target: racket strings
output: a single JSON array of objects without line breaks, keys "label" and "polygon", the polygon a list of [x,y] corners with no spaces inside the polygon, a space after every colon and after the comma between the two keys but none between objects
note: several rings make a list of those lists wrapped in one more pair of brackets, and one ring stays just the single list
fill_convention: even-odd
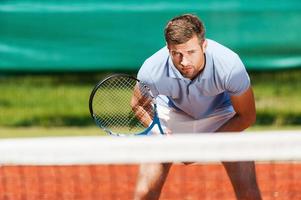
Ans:
[{"label": "racket strings", "polygon": [[[139,84],[139,94],[144,98],[140,98],[138,94],[135,93],[135,88],[138,82],[134,79],[129,77],[123,77],[119,77],[111,78],[102,83],[96,92],[94,97],[93,104],[93,108],[94,114],[99,124],[104,128],[106,128],[114,132],[121,132],[130,134],[140,132],[145,129],[146,124],[141,122],[147,117],[153,119],[154,115],[154,111],[149,93],[148,88],[143,85]],[[136,104],[133,104],[132,98],[138,99]]]}]

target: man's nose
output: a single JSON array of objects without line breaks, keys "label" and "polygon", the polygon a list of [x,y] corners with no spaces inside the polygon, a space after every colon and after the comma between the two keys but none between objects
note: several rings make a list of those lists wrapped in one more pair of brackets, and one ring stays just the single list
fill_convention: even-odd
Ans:
[{"label": "man's nose", "polygon": [[186,66],[190,63],[189,62],[188,59],[184,56],[183,56],[181,61],[181,65]]}]

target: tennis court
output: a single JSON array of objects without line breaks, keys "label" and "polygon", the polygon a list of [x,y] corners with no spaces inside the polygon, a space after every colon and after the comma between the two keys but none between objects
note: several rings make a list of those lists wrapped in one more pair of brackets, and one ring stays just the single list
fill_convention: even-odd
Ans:
[{"label": "tennis court", "polygon": [[[138,167],[133,165],[75,165],[73,166],[5,166],[0,167],[0,176],[1,180],[0,187],[1,199],[12,200],[21,200],[25,199],[38,200],[44,199],[51,200],[69,200],[73,199],[82,200],[109,199],[132,199],[137,172]],[[218,164],[202,164],[187,166],[178,164],[172,167],[160,199],[165,200],[179,199],[183,200],[210,199],[235,199],[234,193],[230,182],[222,166]],[[290,164],[262,163],[256,165],[259,185],[260,186],[263,198],[267,200],[274,199],[288,200],[301,198],[301,163]]]},{"label": "tennis court", "polygon": [[[164,160],[169,161],[175,159],[178,164],[173,165],[169,174],[160,199],[185,199],[189,200],[204,199],[235,199],[234,192],[224,169],[216,160],[239,159],[245,160],[257,157],[256,167],[258,180],[263,199],[301,199],[301,184],[300,141],[300,133],[288,132],[282,135],[276,134],[265,134],[264,138],[269,140],[264,142],[260,141],[262,134],[245,137],[234,137],[231,144],[227,138],[213,136],[214,140],[204,137],[200,137],[204,142],[188,143],[186,139],[180,138],[182,142],[176,141],[172,138],[168,138],[164,143],[156,142],[161,138],[148,138],[142,145],[140,138],[122,138],[117,140],[106,137],[102,140],[98,141],[93,137],[84,138],[80,137],[33,139],[1,140],[1,157],[0,178],[0,189],[1,199],[9,200],[38,199],[52,200],[59,199],[63,200],[116,199],[132,199],[138,170],[137,160],[144,162],[151,162]],[[181,159],[186,160],[196,159],[199,164],[186,165],[178,163]],[[199,144],[206,144],[206,140],[213,143],[213,147],[204,145],[200,148]],[[188,149],[184,153],[179,155],[179,150]],[[5,155],[2,153],[11,149],[9,154]],[[192,154],[196,150],[205,153]],[[178,150],[176,148],[179,144],[184,146]],[[15,143],[18,148],[10,146]],[[66,140],[70,140],[70,144],[66,144]],[[125,142],[123,146],[119,144]],[[193,140],[197,139],[193,136]],[[167,146],[164,150],[163,146]],[[169,153],[166,149],[170,149]]]},{"label": "tennis court", "polygon": [[[198,1],[95,1],[18,0],[18,1],[0,1],[0,139],[0,170],[0,200],[132,200],[138,172],[138,162],[175,162],[164,186],[160,200],[235,200],[235,195],[229,179],[220,161],[256,160],[257,179],[264,200],[276,199],[283,200],[301,199],[301,103],[301,47],[301,0],[296,0],[262,1],[209,1],[205,3]],[[95,127],[88,110],[88,98],[94,84],[113,73],[127,73],[136,76],[138,70],[145,59],[164,46],[163,31],[165,24],[171,17],[188,12],[194,13],[204,20],[208,32],[207,36],[223,44],[238,53],[249,72],[254,91],[257,111],[257,123],[249,130],[261,130],[300,129],[295,131],[271,133],[268,137],[252,136],[241,140],[234,135],[230,142],[224,138],[182,138],[179,142],[169,138],[167,143],[148,138],[145,142],[134,144],[128,138],[112,139],[105,137],[96,137],[106,133]],[[111,103],[121,104],[123,100],[112,97],[100,104],[109,108],[108,113],[100,112],[102,117],[121,116],[129,113],[126,107],[112,108]],[[198,164],[188,165],[180,164],[185,161],[194,161]],[[241,135],[254,135],[250,132]],[[112,93],[121,93],[119,89]]]}]

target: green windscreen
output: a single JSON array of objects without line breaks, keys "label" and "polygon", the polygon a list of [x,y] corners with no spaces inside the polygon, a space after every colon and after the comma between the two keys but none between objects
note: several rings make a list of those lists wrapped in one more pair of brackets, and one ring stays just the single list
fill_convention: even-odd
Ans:
[{"label": "green windscreen", "polygon": [[138,70],[144,60],[165,45],[163,30],[167,21],[174,16],[185,13],[195,13],[204,21],[207,32],[207,37],[223,44],[237,52],[249,70],[270,70],[301,67],[301,0],[295,0],[213,0],[209,1],[177,0],[171,1],[163,0],[119,0],[115,1],[101,0],[14,0],[1,0],[0,5],[0,72],[55,72],[106,71],[110,70],[119,71],[133,71]]}]

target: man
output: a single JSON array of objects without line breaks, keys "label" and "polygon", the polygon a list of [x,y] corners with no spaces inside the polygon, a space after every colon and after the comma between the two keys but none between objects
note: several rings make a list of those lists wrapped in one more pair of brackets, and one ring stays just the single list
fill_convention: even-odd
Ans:
[{"label": "man", "polygon": [[[158,112],[160,120],[164,129],[167,134],[189,133],[243,131],[254,123],[256,119],[256,113],[254,99],[249,77],[243,64],[237,54],[213,40],[205,39],[205,29],[198,17],[190,14],[186,14],[181,16],[176,17],[169,21],[165,29],[165,38],[167,46],[163,48],[147,59],[139,71],[138,78],[147,84],[158,101]],[[260,193],[257,185],[254,162],[224,162],[223,164],[228,174],[234,189],[237,199],[249,199],[256,200],[261,199]],[[158,199],[165,180],[172,163],[154,163],[152,164],[141,164],[139,171],[138,180],[135,193],[135,199]]]}]

